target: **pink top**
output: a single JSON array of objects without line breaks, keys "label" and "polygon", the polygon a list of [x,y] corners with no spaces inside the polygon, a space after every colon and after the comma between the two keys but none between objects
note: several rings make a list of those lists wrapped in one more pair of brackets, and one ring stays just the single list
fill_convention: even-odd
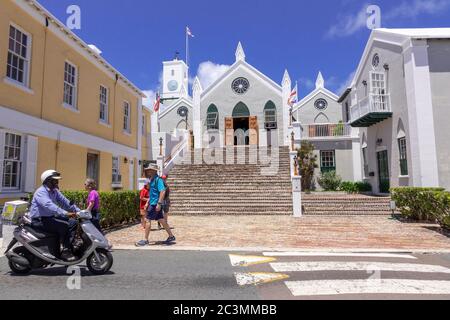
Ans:
[{"label": "pink top", "polygon": [[92,209],[98,211],[100,206],[100,200],[99,193],[95,190],[91,190],[88,196],[87,203],[88,206],[91,201],[92,203],[93,201],[94,205]]}]

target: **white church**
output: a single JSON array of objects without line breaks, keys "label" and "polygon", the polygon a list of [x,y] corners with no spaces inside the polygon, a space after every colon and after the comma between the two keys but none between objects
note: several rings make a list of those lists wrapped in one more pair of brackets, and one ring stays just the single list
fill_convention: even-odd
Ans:
[{"label": "white church", "polygon": [[[280,84],[273,80],[247,62],[243,46],[239,42],[235,54],[235,61],[228,70],[207,88],[203,88],[198,77],[194,80],[191,97],[188,88],[188,67],[185,62],[176,58],[172,61],[163,62],[163,76],[161,97],[162,101],[161,111],[154,115],[153,128],[158,128],[159,133],[165,133],[164,141],[170,136],[178,136],[179,132],[188,131],[192,132],[195,149],[212,148],[220,148],[232,146],[247,146],[268,147],[289,146],[291,142],[289,127],[293,121],[299,121],[302,125],[302,139],[310,141],[314,144],[319,162],[317,173],[334,170],[345,180],[357,181],[361,180],[360,154],[358,129],[353,129],[343,121],[345,116],[337,95],[326,89],[323,77],[320,71],[316,83],[316,89],[291,107],[288,102],[292,89],[292,84],[288,71],[282,75]],[[156,136],[156,141],[161,134]]]}]

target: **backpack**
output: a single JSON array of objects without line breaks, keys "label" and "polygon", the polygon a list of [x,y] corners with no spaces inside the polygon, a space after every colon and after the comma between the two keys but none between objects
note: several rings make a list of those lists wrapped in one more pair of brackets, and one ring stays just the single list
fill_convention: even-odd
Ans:
[{"label": "backpack", "polygon": [[163,179],[159,176],[158,175],[158,179],[162,179],[164,186],[166,189],[165,197],[164,200],[167,201],[169,199],[170,195],[170,188],[165,180]]}]

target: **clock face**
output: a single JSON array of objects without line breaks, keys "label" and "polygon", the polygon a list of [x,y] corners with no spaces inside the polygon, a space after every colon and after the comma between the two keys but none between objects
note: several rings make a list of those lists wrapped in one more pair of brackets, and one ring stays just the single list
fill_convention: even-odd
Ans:
[{"label": "clock face", "polygon": [[245,94],[248,90],[250,86],[249,81],[245,78],[241,77],[236,79],[232,82],[232,90],[237,94]]},{"label": "clock face", "polygon": [[168,87],[169,91],[176,91],[178,88],[178,82],[176,80],[172,80],[168,82]]},{"label": "clock face", "polygon": [[316,109],[321,110],[321,111],[326,109],[328,105],[328,102],[324,99],[318,99],[315,103],[315,105],[314,103]]}]

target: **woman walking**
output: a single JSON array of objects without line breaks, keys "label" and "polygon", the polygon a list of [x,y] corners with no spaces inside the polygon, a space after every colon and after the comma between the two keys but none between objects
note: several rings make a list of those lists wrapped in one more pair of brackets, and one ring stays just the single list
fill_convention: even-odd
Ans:
[{"label": "woman walking", "polygon": [[92,216],[92,220],[91,220],[95,227],[101,232],[102,232],[102,230],[100,224],[100,197],[98,192],[97,191],[96,182],[92,179],[87,179],[85,182],[85,189],[89,192],[87,200],[87,210],[91,212]]}]

